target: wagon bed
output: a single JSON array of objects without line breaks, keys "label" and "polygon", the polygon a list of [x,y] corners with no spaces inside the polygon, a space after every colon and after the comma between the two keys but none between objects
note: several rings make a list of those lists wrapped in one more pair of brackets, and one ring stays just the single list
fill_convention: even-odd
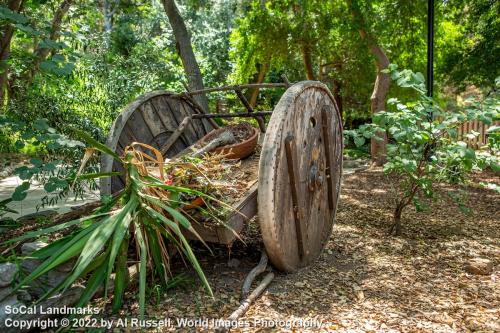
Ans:
[{"label": "wagon bed", "polygon": [[[258,179],[232,206],[236,210],[228,215],[226,223],[238,234],[251,217],[257,215],[266,251],[273,265],[280,270],[290,272],[307,265],[318,257],[331,233],[339,197],[342,168],[342,129],[340,113],[330,92],[324,84],[313,81],[304,81],[291,85],[287,81],[277,84],[248,85],[214,88],[178,94],[160,91],[144,95],[129,105],[114,123],[107,142],[109,147],[119,153],[132,142],[142,142],[160,150],[166,159],[183,153],[207,134],[218,127],[213,118],[255,118],[261,131],[262,152],[241,161],[243,168],[254,168],[258,156]],[[197,102],[196,96],[205,93],[233,90],[246,108],[246,112],[215,114],[202,109]],[[287,88],[273,111],[254,111],[242,93],[242,89],[257,88]],[[226,244],[230,244],[236,237],[232,231],[223,226],[206,223],[194,223],[194,227],[205,241]],[[119,176],[103,180],[100,191],[104,194],[111,194],[123,188],[123,180]],[[105,157],[101,164],[102,172],[120,171],[120,165]]]}]

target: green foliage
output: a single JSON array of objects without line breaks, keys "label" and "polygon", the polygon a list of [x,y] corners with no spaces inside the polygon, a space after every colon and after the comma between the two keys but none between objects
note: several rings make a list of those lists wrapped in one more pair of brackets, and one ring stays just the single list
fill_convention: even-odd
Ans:
[{"label": "green foliage", "polygon": [[[81,197],[88,189],[96,190],[96,183],[91,179],[75,182],[75,178],[80,155],[84,146],[82,142],[71,139],[67,136],[59,133],[53,128],[49,126],[48,120],[43,118],[37,119],[30,125],[18,120],[15,120],[0,114],[0,131],[7,133],[16,138],[15,145],[19,150],[29,145],[37,148],[40,155],[50,155],[51,159],[40,157],[31,158],[30,165],[17,168],[14,173],[24,182],[15,189],[11,197],[12,201],[21,201],[25,199],[31,183],[35,182],[42,184],[47,194],[40,202],[40,206],[52,205],[61,199],[69,196],[72,191],[76,197]],[[91,165],[84,170],[90,172],[96,172],[95,166]]]},{"label": "green foliage", "polygon": [[[40,230],[29,232],[6,243],[12,243],[53,233],[77,226],[76,230],[45,247],[31,254],[31,257],[41,260],[42,264],[15,287],[16,290],[28,284],[52,269],[73,259],[77,259],[70,274],[61,284],[46,293],[42,299],[67,289],[79,278],[88,277],[85,290],[76,306],[83,306],[89,301],[99,288],[103,286],[106,294],[112,272],[116,273],[114,281],[114,293],[112,305],[114,312],[121,308],[128,279],[127,261],[129,250],[133,250],[139,260],[139,289],[138,294],[140,318],[144,317],[146,298],[146,289],[148,277],[148,269],[166,288],[170,285],[167,273],[169,269],[169,256],[166,245],[167,241],[179,250],[197,272],[208,293],[214,295],[199,263],[183,233],[186,230],[197,235],[186,215],[177,209],[179,194],[186,193],[202,197],[208,204],[213,198],[203,193],[186,188],[167,185],[157,178],[140,175],[137,164],[133,162],[134,156],[130,153],[122,159],[112,152],[113,158],[123,164],[127,178],[127,187],[114,198],[101,206],[89,216]],[[98,143],[83,132],[79,131],[80,138],[104,154],[109,153],[109,149],[103,145]],[[161,200],[152,194],[162,190],[167,190],[172,199]]]},{"label": "green foliage", "polygon": [[[394,218],[398,230],[402,211],[408,205],[413,204],[417,210],[425,209],[426,201],[436,199],[440,193],[435,190],[436,185],[440,183],[467,184],[471,171],[484,169],[489,167],[496,172],[500,171],[498,155],[489,151],[475,151],[457,137],[457,128],[464,122],[476,119],[490,125],[494,119],[498,119],[500,110],[500,100],[497,91],[482,101],[470,100],[464,109],[454,112],[448,112],[440,108],[432,98],[426,96],[424,80],[422,74],[406,70],[398,71],[396,65],[390,65],[389,72],[392,78],[400,87],[410,89],[417,93],[419,97],[416,101],[404,102],[396,98],[389,99],[390,110],[374,114],[373,124],[363,126],[357,131],[348,131],[347,135],[358,145],[363,145],[365,137],[371,137],[375,140],[380,138],[379,133],[387,133],[388,141],[384,172],[393,175],[398,182],[398,197]],[[448,192],[451,199],[464,208],[460,195]],[[478,134],[472,131],[466,135],[472,137]]]},{"label": "green foliage", "polygon": [[488,0],[470,1],[461,1],[445,2],[442,6],[443,19],[440,28],[444,31],[438,33],[446,42],[442,47],[441,63],[444,76],[451,83],[461,89],[471,84],[479,86],[491,86],[495,79],[500,76],[500,61],[498,55],[500,51],[500,18],[498,14],[500,10],[500,2]]}]

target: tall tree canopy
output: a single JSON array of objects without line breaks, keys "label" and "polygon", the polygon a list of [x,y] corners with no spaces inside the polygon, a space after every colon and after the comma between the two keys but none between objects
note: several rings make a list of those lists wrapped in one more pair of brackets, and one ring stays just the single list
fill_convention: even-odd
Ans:
[{"label": "tall tree canopy", "polygon": [[[283,73],[292,81],[310,79],[319,80],[329,85],[342,112],[345,127],[351,128],[370,120],[372,112],[384,109],[387,96],[409,93],[394,84],[389,87],[381,70],[390,62],[415,71],[426,72],[426,2],[368,0],[176,0],[153,1],[137,0],[45,0],[1,0],[0,5],[0,91],[3,111],[29,121],[41,116],[49,118],[54,126],[73,123],[104,135],[121,108],[140,94],[156,89],[183,90],[185,82],[190,89],[234,83],[280,81]],[[450,98],[449,91],[461,90],[473,84],[480,89],[490,87],[499,73],[499,5],[496,1],[480,0],[476,1],[436,1],[435,77],[438,83],[436,94],[444,102]],[[270,92],[253,90],[248,96],[253,106],[273,104],[279,96]],[[213,107],[215,100],[199,100],[203,107]]]}]

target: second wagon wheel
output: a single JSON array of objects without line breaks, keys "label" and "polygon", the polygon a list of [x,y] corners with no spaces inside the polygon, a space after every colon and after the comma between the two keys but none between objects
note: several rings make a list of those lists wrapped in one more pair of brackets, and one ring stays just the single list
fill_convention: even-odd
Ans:
[{"label": "second wagon wheel", "polygon": [[342,170],[342,126],[339,111],[331,94],[327,87],[319,82],[306,81],[295,84],[286,91],[275,108],[266,131],[260,158],[258,192],[259,221],[266,250],[272,262],[278,269],[290,272],[307,265],[318,257],[330,236],[338,202]]},{"label": "second wagon wheel", "polygon": [[[172,133],[177,129],[184,118],[197,112],[191,103],[186,100],[166,91],[154,91],[141,96],[125,107],[124,111],[119,115],[112,125],[106,144],[110,148],[119,154],[123,153],[124,148],[134,142],[146,143],[163,152],[165,157],[171,157],[193,144],[213,129],[212,125],[206,119],[200,120],[192,120],[185,129],[180,137],[165,153],[162,149]],[[101,195],[116,193],[124,187],[125,177],[116,176],[101,179]],[[123,171],[123,166],[107,155],[103,155],[101,162],[101,172]]]}]

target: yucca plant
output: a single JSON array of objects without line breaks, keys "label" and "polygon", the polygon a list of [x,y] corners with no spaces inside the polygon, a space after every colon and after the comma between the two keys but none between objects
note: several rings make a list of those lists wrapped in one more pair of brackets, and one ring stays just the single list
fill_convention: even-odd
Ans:
[{"label": "yucca plant", "polygon": [[[166,244],[169,242],[186,258],[196,271],[208,293],[213,296],[210,286],[199,263],[183,233],[183,229],[191,232],[203,241],[192,227],[189,217],[182,209],[183,202],[179,199],[184,195],[200,197],[208,204],[215,199],[205,193],[184,187],[168,185],[164,182],[164,168],[161,154],[153,147],[136,143],[126,148],[122,157],[118,155],[83,132],[76,131],[81,138],[96,149],[111,156],[117,161],[123,164],[127,179],[125,189],[106,204],[97,209],[92,215],[37,231],[27,233],[8,242],[12,243],[45,235],[76,227],[71,233],[32,253],[31,257],[43,262],[17,285],[15,290],[27,285],[52,269],[71,260],[76,259],[72,271],[62,283],[45,294],[42,299],[67,289],[78,279],[87,278],[86,287],[77,306],[84,306],[103,285],[106,296],[111,276],[114,272],[114,291],[112,308],[115,312],[121,307],[128,278],[127,258],[130,249],[134,250],[139,262],[139,302],[140,316],[144,317],[145,305],[145,295],[148,271],[166,285],[169,279],[169,254]],[[147,159],[158,166],[160,177],[149,176],[146,166]],[[81,175],[80,178],[96,178],[115,175],[116,173]],[[143,153],[137,146],[145,147],[154,153],[154,157]]]}]

